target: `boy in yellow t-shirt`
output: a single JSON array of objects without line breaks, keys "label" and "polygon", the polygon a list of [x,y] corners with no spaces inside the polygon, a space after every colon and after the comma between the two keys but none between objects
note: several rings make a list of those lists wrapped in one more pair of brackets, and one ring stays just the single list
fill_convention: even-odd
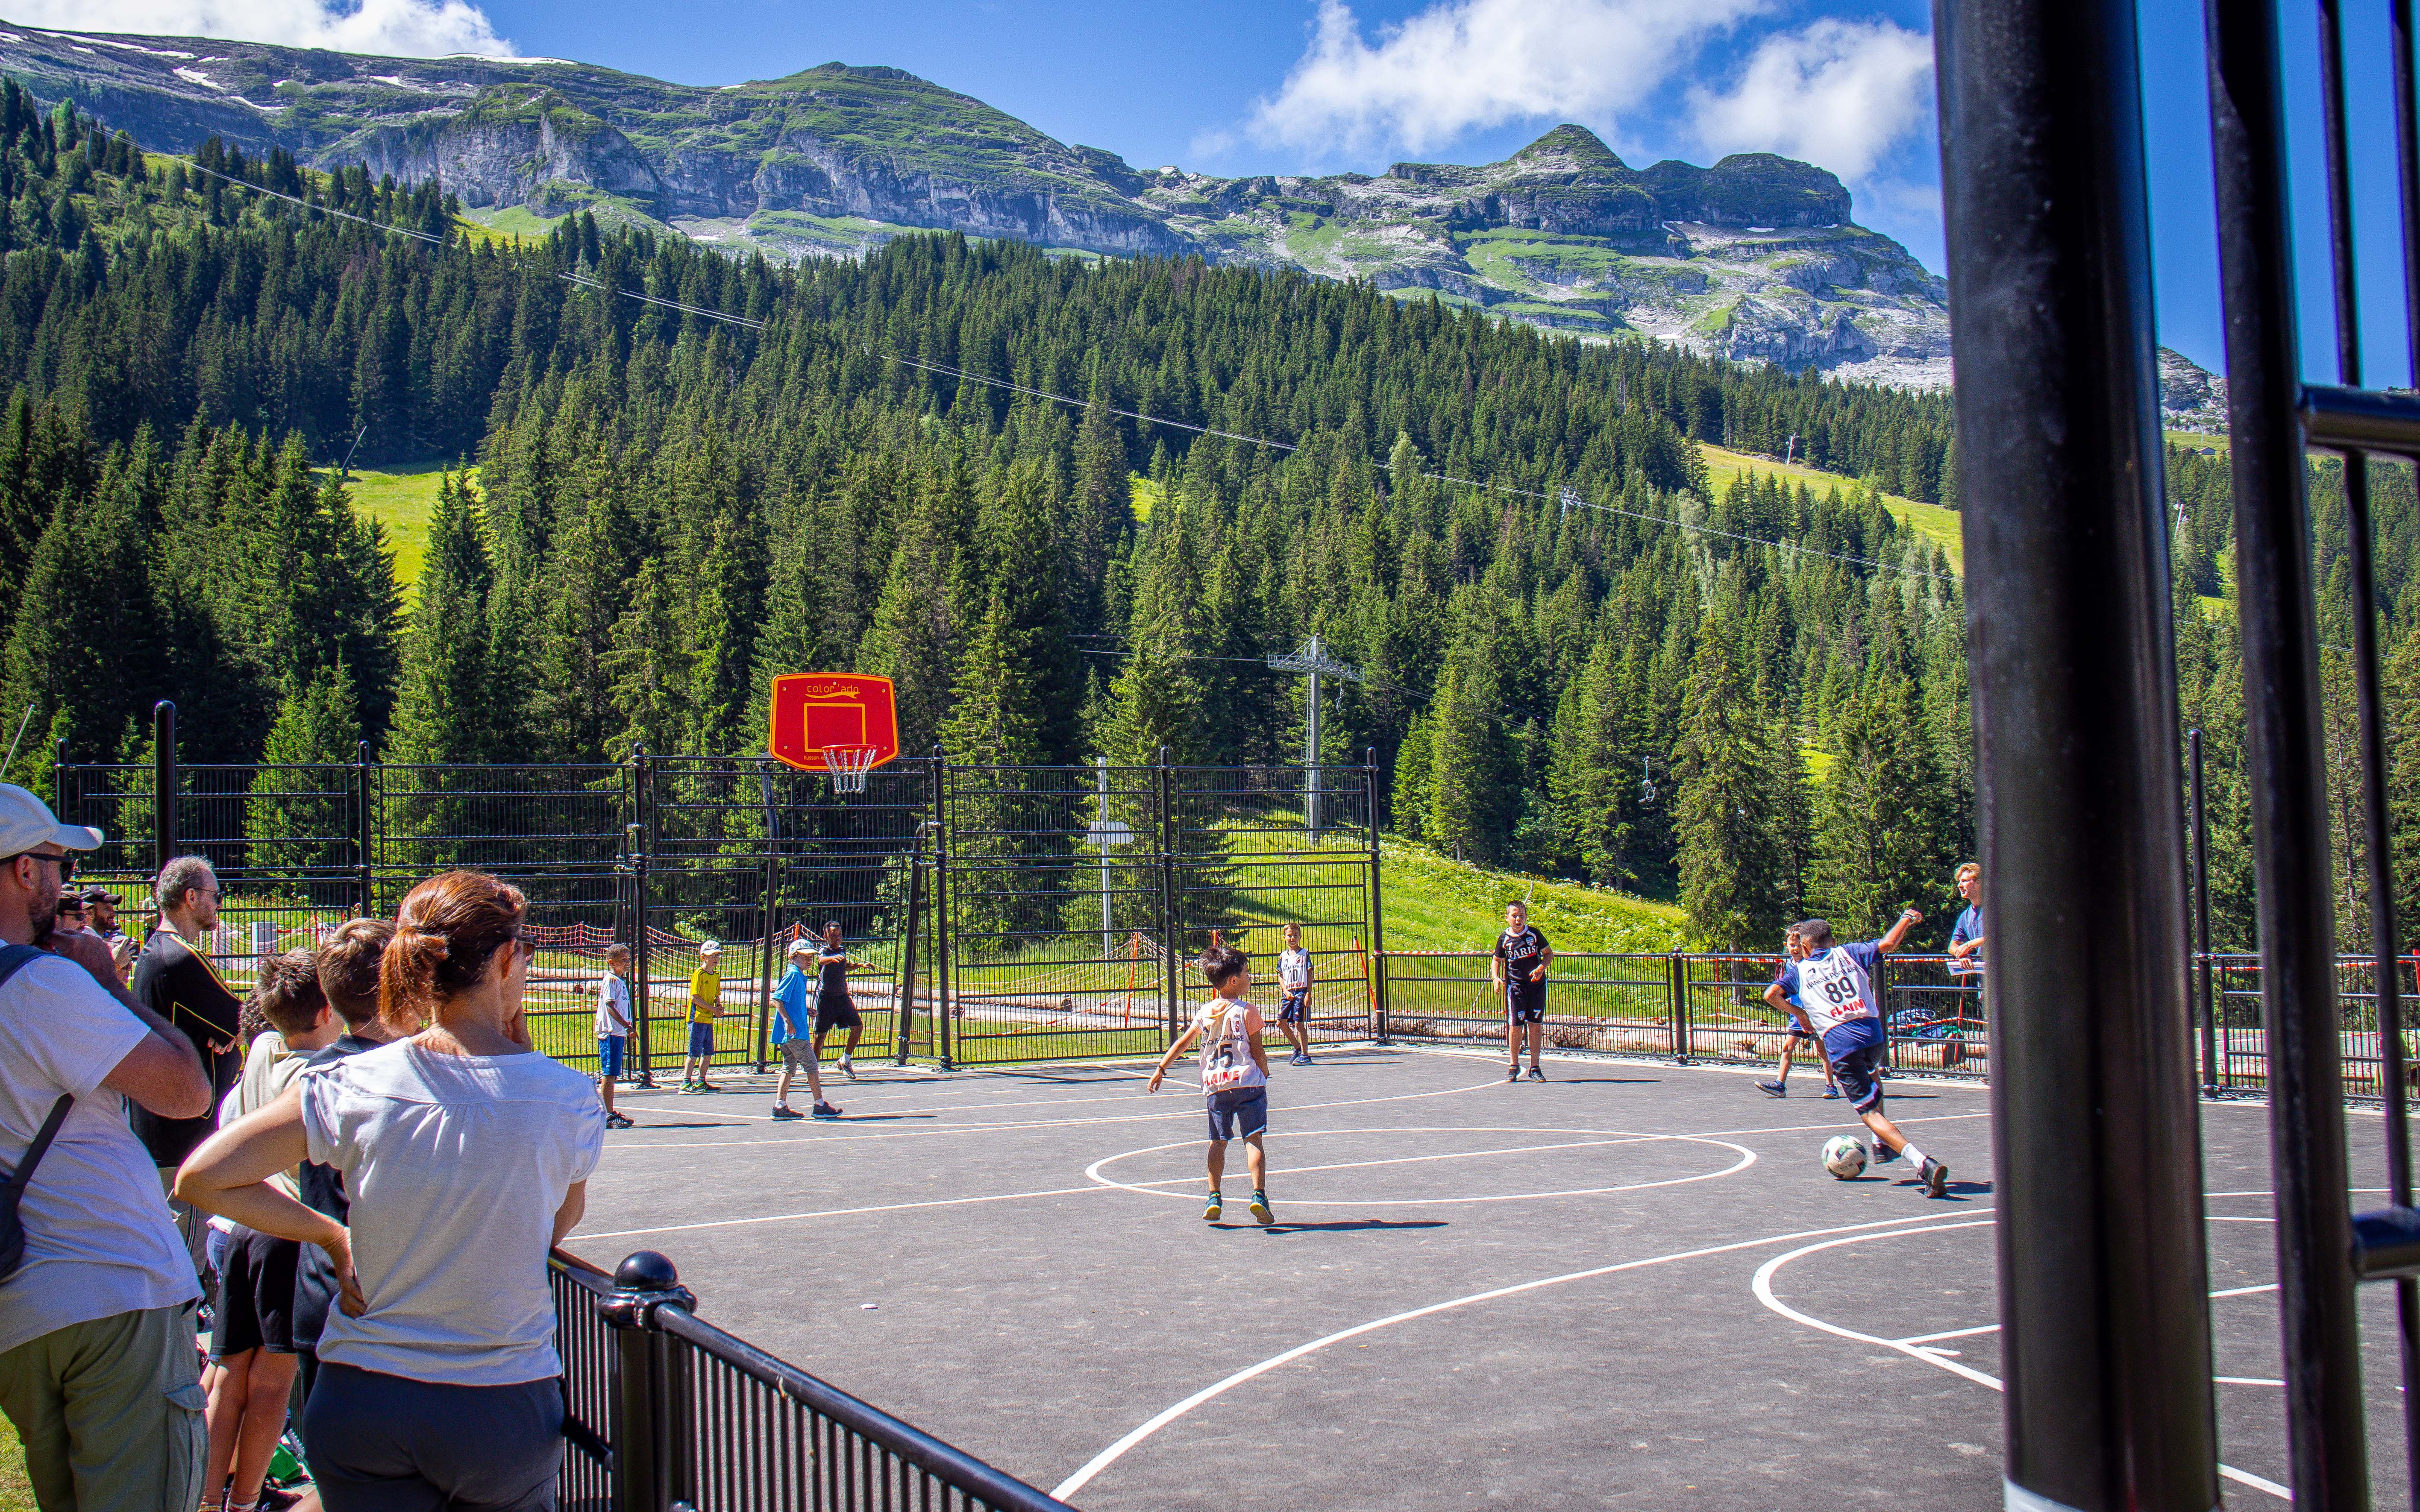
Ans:
[{"label": "boy in yellow t-shirt", "polygon": [[700,964],[690,977],[688,1055],[681,1092],[713,1093],[721,1090],[707,1079],[706,1072],[714,1052],[713,1025],[722,1015],[720,1006],[721,980],[719,973],[720,943],[709,938],[700,946]]}]

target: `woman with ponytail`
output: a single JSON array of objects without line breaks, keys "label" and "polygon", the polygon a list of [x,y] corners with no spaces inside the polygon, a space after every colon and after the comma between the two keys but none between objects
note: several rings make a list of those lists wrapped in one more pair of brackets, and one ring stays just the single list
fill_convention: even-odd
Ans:
[{"label": "woman with ponytail", "polygon": [[[586,1180],[602,1151],[603,1117],[587,1078],[533,1050],[521,1005],[533,949],[521,933],[527,905],[520,890],[482,873],[457,870],[425,881],[406,897],[380,967],[380,1019],[403,1039],[305,1072],[276,1102],[211,1137],[181,1168],[176,1191],[191,1204],[265,1232],[321,1245],[335,1266],[342,1294],[318,1343],[319,1372],[303,1417],[304,1442],[323,1504],[334,1512],[462,1504],[510,1512],[551,1512],[562,1453],[562,1403],[546,1255],[581,1218]],[[349,1228],[267,1184],[267,1177],[306,1159],[337,1168],[350,1199]]]}]

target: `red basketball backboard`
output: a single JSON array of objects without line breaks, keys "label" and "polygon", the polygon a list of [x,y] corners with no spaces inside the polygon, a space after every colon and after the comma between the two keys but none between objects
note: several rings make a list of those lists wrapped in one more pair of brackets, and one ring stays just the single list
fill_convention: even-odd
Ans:
[{"label": "red basketball backboard", "polygon": [[886,764],[899,753],[893,686],[889,678],[851,674],[802,673],[777,676],[772,683],[768,744],[770,753],[784,764],[807,771],[827,771],[826,748],[872,748],[871,765]]}]

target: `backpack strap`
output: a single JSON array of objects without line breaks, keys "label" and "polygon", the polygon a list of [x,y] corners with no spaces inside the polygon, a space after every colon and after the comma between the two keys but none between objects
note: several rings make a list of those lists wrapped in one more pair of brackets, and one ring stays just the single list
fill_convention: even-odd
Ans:
[{"label": "backpack strap", "polygon": [[[48,1117],[12,1174],[0,1181],[0,1188],[20,1193],[30,1180],[37,1165],[46,1152],[71,1108],[74,1101],[71,1095],[62,1094],[54,1103]],[[51,953],[30,946],[11,945],[0,949],[0,986],[4,984],[26,964]]]}]

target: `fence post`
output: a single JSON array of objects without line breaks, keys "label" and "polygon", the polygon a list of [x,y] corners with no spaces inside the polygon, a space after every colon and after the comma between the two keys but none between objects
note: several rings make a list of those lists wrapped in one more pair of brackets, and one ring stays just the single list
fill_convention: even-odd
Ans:
[{"label": "fence post", "polygon": [[906,926],[897,978],[894,986],[894,1064],[903,1067],[908,1063],[912,1032],[919,935],[923,928],[922,909],[923,849],[920,837],[910,847],[908,864]]},{"label": "fence post", "polygon": [[690,1383],[686,1354],[675,1349],[657,1324],[656,1310],[670,1304],[694,1313],[697,1300],[680,1282],[672,1260],[659,1252],[643,1250],[627,1257],[614,1271],[614,1295],[598,1304],[601,1316],[615,1330],[616,1367],[610,1378],[612,1444],[614,1452],[613,1512],[665,1512],[692,1494]]},{"label": "fence post", "polygon": [[2189,732],[2193,816],[2193,847],[2195,861],[2195,958],[2193,982],[2200,1024],[2204,1062],[2203,1087],[2206,1092],[2218,1091],[2220,1074],[2211,957],[2209,854],[2209,833],[2206,806],[2203,730],[2196,728]]},{"label": "fence post", "polygon": [[628,826],[631,861],[633,894],[633,943],[635,1070],[634,1088],[652,1090],[651,1067],[651,990],[648,910],[647,843],[650,828],[648,807],[648,764],[644,746],[632,748],[632,810],[635,819]]},{"label": "fence post", "polygon": [[367,741],[357,742],[356,771],[357,821],[354,839],[357,854],[357,887],[360,917],[374,918],[378,913],[374,876],[376,830],[374,771]]},{"label": "fence post", "polygon": [[1371,979],[1374,1039],[1382,1044],[1389,1041],[1386,956],[1384,952],[1382,874],[1382,857],[1379,834],[1378,791],[1379,770],[1375,748],[1365,748],[1366,787],[1364,795],[1368,842],[1368,967]]},{"label": "fence post", "polygon": [[767,855],[764,901],[761,911],[760,993],[754,1019],[753,1047],[755,1074],[763,1074],[766,1070],[774,961],[778,892],[782,871],[779,825],[768,772],[762,766],[757,773],[767,821],[766,847]]},{"label": "fence post", "polygon": [[177,790],[178,781],[176,752],[175,706],[172,701],[161,700],[154,705],[154,784],[153,866],[154,875],[179,853],[177,824]]},{"label": "fence post", "polygon": [[1680,1064],[1688,1064],[1690,1057],[1690,1035],[1687,1002],[1686,959],[1680,951],[1673,951],[1668,958],[1668,976],[1669,997],[1669,1028],[1673,1055]]},{"label": "fence post", "polygon": [[65,823],[74,823],[69,816],[70,807],[65,780],[68,764],[68,739],[62,735],[54,744],[54,778],[50,797],[54,813]]},{"label": "fence post", "polygon": [[1174,858],[1174,824],[1172,777],[1167,746],[1159,747],[1156,770],[1159,825],[1160,915],[1163,976],[1163,1031],[1172,1039],[1178,1034],[1179,980]]},{"label": "fence post", "polygon": [[935,968],[939,996],[935,1021],[935,1050],[940,1069],[954,1070],[951,1039],[954,1029],[954,1011],[951,981],[952,959],[949,949],[950,901],[949,888],[949,832],[947,821],[948,762],[939,742],[933,747],[933,832],[935,840]]}]

